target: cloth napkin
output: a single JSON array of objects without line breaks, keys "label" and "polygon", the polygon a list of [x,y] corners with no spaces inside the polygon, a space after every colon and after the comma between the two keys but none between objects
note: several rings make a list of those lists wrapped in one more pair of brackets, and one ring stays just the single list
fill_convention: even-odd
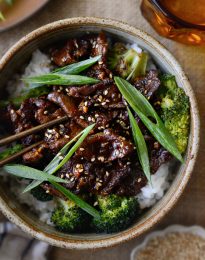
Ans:
[{"label": "cloth napkin", "polygon": [[49,245],[46,243],[32,238],[27,235],[14,225],[9,222],[3,222],[5,223],[0,223],[0,259],[3,260],[45,260],[47,259],[46,255],[48,251]]}]

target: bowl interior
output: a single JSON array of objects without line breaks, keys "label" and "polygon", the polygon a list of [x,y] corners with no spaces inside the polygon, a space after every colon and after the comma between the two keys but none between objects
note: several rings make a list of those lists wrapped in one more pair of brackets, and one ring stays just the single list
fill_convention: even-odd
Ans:
[{"label": "bowl interior", "polygon": [[185,158],[185,163],[181,166],[174,169],[175,178],[170,188],[165,195],[154,207],[149,210],[131,226],[126,230],[116,234],[81,234],[77,235],[66,234],[59,232],[54,228],[39,221],[37,217],[26,208],[18,203],[9,190],[8,191],[0,180],[0,206],[4,213],[13,221],[26,231],[40,239],[42,239],[55,245],[71,248],[89,248],[107,246],[112,245],[140,234],[159,220],[172,205],[174,200],[176,200],[187,182],[192,166],[188,163],[195,158],[196,154],[193,154],[193,146],[194,126],[194,118],[197,118],[195,100],[190,86],[180,68],[172,56],[150,37],[135,29],[128,29],[123,24],[116,26],[111,25],[102,22],[96,23],[71,23],[67,22],[66,24],[48,28],[41,33],[33,33],[32,37],[25,39],[25,42],[17,46],[15,50],[4,58],[3,63],[0,62],[1,94],[1,99],[5,93],[4,88],[7,81],[15,73],[19,72],[19,68],[25,65],[29,60],[33,51],[39,48],[45,48],[52,43],[60,41],[69,38],[82,35],[87,32],[96,33],[102,30],[106,32],[107,36],[128,43],[136,43],[141,47],[149,52],[158,66],[165,72],[175,75],[179,86],[185,90],[186,94],[190,96],[191,106],[191,119],[192,117],[189,145]]}]

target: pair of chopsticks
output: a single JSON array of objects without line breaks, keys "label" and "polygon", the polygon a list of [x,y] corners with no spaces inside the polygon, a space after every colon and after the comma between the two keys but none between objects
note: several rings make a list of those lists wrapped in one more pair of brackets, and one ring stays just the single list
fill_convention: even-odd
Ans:
[{"label": "pair of chopsticks", "polygon": [[[29,129],[19,133],[2,139],[0,139],[0,146],[2,146],[11,143],[29,135],[39,132],[54,125],[60,124],[68,120],[68,118],[67,116],[63,116],[63,117],[50,121],[46,123]],[[27,147],[19,152],[8,157],[2,160],[0,160],[0,167],[1,167],[7,163],[8,163],[16,159],[25,153],[38,146],[44,142],[42,141],[41,141]]]}]

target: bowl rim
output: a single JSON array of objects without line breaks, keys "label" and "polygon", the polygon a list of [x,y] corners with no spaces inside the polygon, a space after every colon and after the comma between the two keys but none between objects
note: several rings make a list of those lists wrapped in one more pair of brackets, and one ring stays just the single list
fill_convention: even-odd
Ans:
[{"label": "bowl rim", "polygon": [[177,71],[189,94],[193,112],[192,125],[192,135],[190,152],[191,156],[187,162],[184,170],[184,174],[181,178],[180,183],[175,192],[173,197],[170,198],[166,205],[155,213],[154,216],[150,217],[141,224],[137,226],[136,225],[127,230],[120,232],[109,238],[102,238],[84,241],[83,239],[67,239],[56,237],[39,230],[34,226],[30,225],[18,216],[0,196],[0,209],[7,218],[18,226],[24,231],[36,238],[55,246],[71,249],[94,249],[113,246],[139,236],[144,233],[152,227],[165,216],[174,205],[175,205],[183,191],[191,175],[197,156],[199,145],[199,132],[200,126],[199,113],[196,99],[192,88],[182,68],[172,54],[160,43],[147,33],[141,30],[122,22],[116,20],[92,17],[77,17],[57,21],[38,28],[22,38],[7,51],[0,61],[0,73],[14,55],[26,45],[38,38],[49,32],[54,32],[60,29],[76,26],[92,26],[107,27],[126,33],[140,39],[158,52],[163,56],[165,60],[170,61]]}]

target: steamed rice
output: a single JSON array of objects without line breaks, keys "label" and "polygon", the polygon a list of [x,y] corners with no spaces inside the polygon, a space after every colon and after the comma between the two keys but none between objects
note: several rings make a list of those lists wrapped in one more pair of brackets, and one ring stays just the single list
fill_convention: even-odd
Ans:
[{"label": "steamed rice", "polygon": [[[151,176],[152,186],[149,184],[142,188],[140,193],[137,195],[139,203],[141,209],[148,208],[154,205],[156,202],[162,198],[165,192],[169,187],[170,185],[168,181],[170,173],[169,168],[169,163],[168,163],[161,166],[155,174]],[[8,91],[11,97],[15,97],[20,95],[22,91],[26,86],[20,79],[23,77],[27,77],[32,76],[48,73],[52,70],[52,66],[49,57],[43,53],[39,50],[36,50],[33,54],[30,62],[22,75],[16,75],[14,79],[8,83]],[[56,204],[55,200],[48,202],[43,202],[39,201],[33,197],[30,193],[26,193],[22,194],[22,190],[29,181],[25,180],[17,181],[16,178],[10,178],[10,183],[12,187],[12,191],[15,196],[18,197],[20,203],[25,204],[34,212],[38,215],[41,221],[51,225],[50,218]],[[141,50],[136,44],[129,46],[136,50],[140,54]],[[156,67],[151,59],[149,62],[151,67]]]}]

